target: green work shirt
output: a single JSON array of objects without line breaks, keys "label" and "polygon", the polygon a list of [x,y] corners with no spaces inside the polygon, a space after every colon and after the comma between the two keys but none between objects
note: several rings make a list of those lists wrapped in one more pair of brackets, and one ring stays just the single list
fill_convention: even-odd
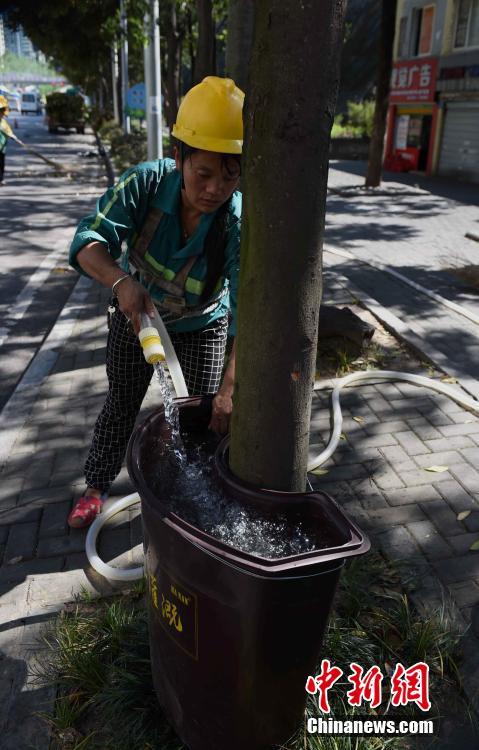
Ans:
[{"label": "green work shirt", "polygon": [[6,120],[5,120],[3,116],[0,120],[0,153],[4,153],[6,150],[8,139],[13,133],[11,129]]},{"label": "green work shirt", "polygon": [[[191,256],[198,256],[190,272],[185,288],[185,299],[188,306],[198,305],[207,272],[207,263],[203,253],[205,238],[213,222],[216,212],[202,215],[198,226],[185,245],[181,244],[182,233],[181,229],[180,206],[181,177],[172,159],[164,159],[140,164],[126,171],[120,178],[115,187],[109,189],[97,202],[96,212],[80,221],[70,249],[70,264],[79,272],[87,276],[76,260],[77,253],[87,244],[96,241],[103,243],[115,260],[120,259],[120,265],[124,270],[129,271],[129,254],[142,228],[149,210],[153,207],[161,210],[163,215],[147,251],[151,262],[161,271],[173,275],[179,272]],[[215,291],[215,297],[223,288],[228,290],[214,311],[167,323],[169,331],[178,332],[202,329],[212,322],[230,312],[231,321],[228,333],[233,337],[236,333],[236,308],[238,283],[241,216],[241,193],[237,191],[231,196],[227,218],[227,239],[223,272],[220,288]],[[151,282],[146,288],[155,302],[161,302],[166,293]],[[125,239],[126,249],[122,254],[122,244]]]}]

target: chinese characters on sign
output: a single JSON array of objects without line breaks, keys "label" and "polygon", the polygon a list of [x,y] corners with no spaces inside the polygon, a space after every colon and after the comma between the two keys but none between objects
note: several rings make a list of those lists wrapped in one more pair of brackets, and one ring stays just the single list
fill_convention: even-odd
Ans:
[{"label": "chinese characters on sign", "polygon": [[[423,662],[419,662],[407,668],[398,662],[390,679],[390,700],[392,707],[405,706],[410,703],[414,703],[424,712],[429,711],[431,707],[429,696],[429,666]],[[374,666],[365,672],[362,666],[353,662],[350,666],[350,670],[347,680],[353,687],[346,692],[348,704],[352,706],[360,706],[364,703],[369,703],[371,708],[376,708],[381,704],[383,696],[382,691],[384,676],[379,666]],[[332,665],[328,659],[322,659],[320,673],[315,677],[309,676],[306,682],[306,691],[312,695],[318,695],[318,707],[324,713],[330,713],[330,707],[328,697],[328,692],[344,673],[342,669]]]},{"label": "chinese characters on sign", "polygon": [[437,58],[427,58],[400,62],[395,64],[393,68],[391,79],[390,102],[432,102],[434,98],[437,73]]}]

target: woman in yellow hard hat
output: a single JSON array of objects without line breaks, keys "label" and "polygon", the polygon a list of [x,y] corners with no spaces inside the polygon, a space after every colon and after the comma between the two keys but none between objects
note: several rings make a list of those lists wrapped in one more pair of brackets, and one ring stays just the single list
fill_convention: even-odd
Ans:
[{"label": "woman in yellow hard hat", "polygon": [[8,102],[5,96],[0,95],[0,186],[4,185],[5,155],[8,139],[13,137],[13,132],[5,118],[9,111]]},{"label": "woman in yellow hard hat", "polygon": [[[242,110],[244,94],[230,79],[209,76],[188,92],[179,109],[173,133],[178,142],[173,158],[143,163],[125,172],[115,187],[108,190],[98,202],[96,212],[80,222],[71,247],[70,262],[79,272],[88,275],[112,290],[110,326],[107,349],[108,396],[95,425],[92,443],[85,467],[87,488],[69,516],[69,525],[82,528],[92,522],[119,471],[133,426],[154,369],[145,362],[137,337],[142,312],[151,313],[156,305],[172,339],[190,394],[214,394],[210,428],[220,434],[227,433],[232,406],[235,358],[235,342],[222,380],[227,335],[235,337],[240,237],[241,195],[237,190],[241,169],[240,158],[243,140]],[[122,256],[122,241],[127,245]]]}]

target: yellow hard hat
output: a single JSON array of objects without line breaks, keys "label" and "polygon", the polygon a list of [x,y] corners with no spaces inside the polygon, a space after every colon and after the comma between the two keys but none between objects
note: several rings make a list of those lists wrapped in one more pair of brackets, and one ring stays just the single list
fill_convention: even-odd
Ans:
[{"label": "yellow hard hat", "polygon": [[243,138],[242,110],[245,93],[237,87],[232,79],[209,76],[187,92],[179,108],[176,122],[173,127],[172,133],[174,137],[192,147],[203,150],[221,153],[239,154],[242,152]]},{"label": "yellow hard hat", "polygon": [[8,102],[5,96],[1,95],[0,96],[0,109],[5,109],[8,111],[9,108],[8,103]]}]

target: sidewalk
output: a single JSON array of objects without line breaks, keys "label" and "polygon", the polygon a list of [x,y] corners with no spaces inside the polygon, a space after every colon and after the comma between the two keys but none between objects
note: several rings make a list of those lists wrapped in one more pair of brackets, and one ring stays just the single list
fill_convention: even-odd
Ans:
[{"label": "sidewalk", "polygon": [[[52,703],[53,690],[40,690],[29,675],[40,657],[36,640],[43,624],[83,587],[105,594],[115,589],[88,567],[84,549],[86,531],[69,530],[65,522],[73,501],[83,487],[83,464],[93,425],[107,389],[104,368],[107,291],[81,279],[41,355],[49,358],[51,368],[47,376],[34,367],[7,407],[8,436],[0,446],[5,456],[0,485],[0,675],[2,750],[25,748],[47,749],[49,743],[47,726],[31,714]],[[479,534],[479,418],[444,397],[408,386],[387,383],[359,387],[346,393],[342,399],[346,440],[341,442],[325,476],[316,479],[316,484],[332,494],[392,559],[404,560],[417,575],[416,601],[428,608],[439,605],[442,590],[452,597],[459,622],[466,628],[479,603],[479,554],[468,550]],[[99,551],[104,560],[131,564],[141,558],[141,531],[137,510],[124,512],[111,520],[102,536]],[[345,280],[346,266],[326,266],[324,302],[349,303],[359,295]],[[315,453],[329,436],[329,413],[326,394],[314,394],[310,450]],[[471,631],[465,642],[464,676],[470,696],[479,686],[479,643]],[[113,487],[113,499],[134,491],[124,469]],[[144,404],[144,412],[159,402],[159,394],[153,381]],[[441,474],[424,470],[435,464],[449,467]],[[472,510],[465,520],[457,521],[458,512]],[[338,246],[342,246],[340,227],[336,226]],[[382,274],[376,274],[376,284],[379,292]]]}]

